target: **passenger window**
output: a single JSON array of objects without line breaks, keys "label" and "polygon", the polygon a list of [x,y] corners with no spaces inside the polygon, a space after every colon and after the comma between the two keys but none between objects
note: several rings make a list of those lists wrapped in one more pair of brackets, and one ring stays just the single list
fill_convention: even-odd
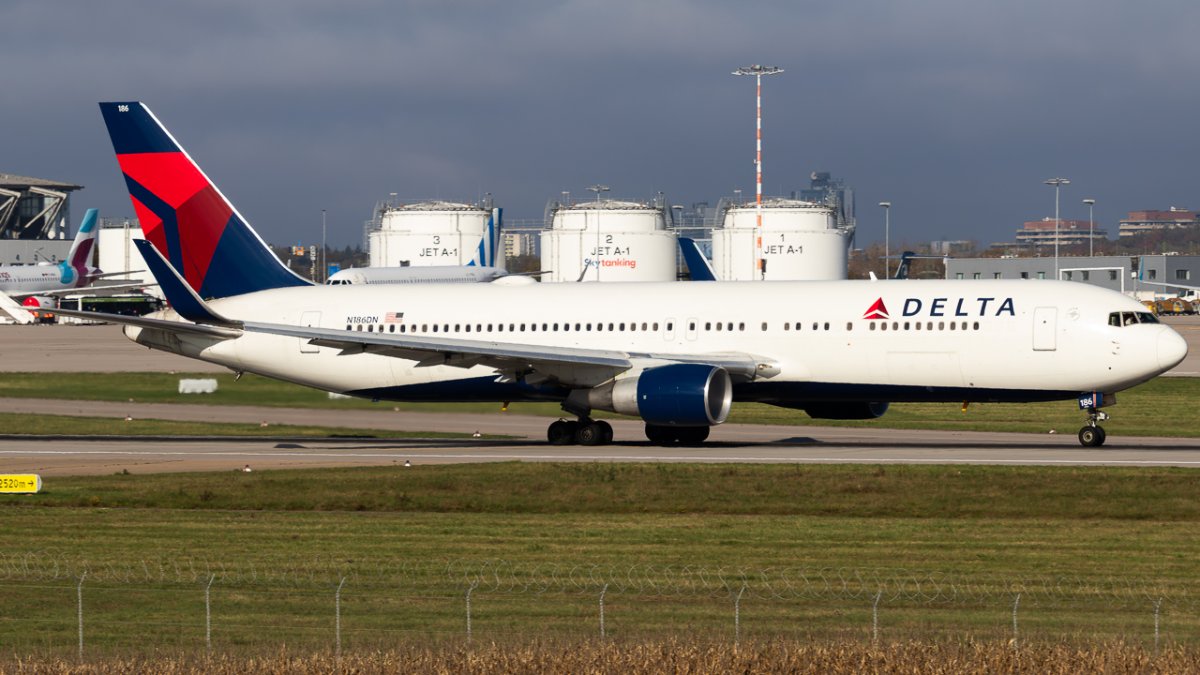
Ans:
[{"label": "passenger window", "polygon": [[454,332],[460,332],[460,326],[459,324],[455,324],[454,327]]},{"label": "passenger window", "polygon": [[880,330],[885,331],[888,329],[888,324],[885,322],[880,322]]},{"label": "passenger window", "polygon": [[955,322],[950,322],[949,326],[949,330],[954,331],[955,329]]},{"label": "passenger window", "polygon": [[[738,324],[738,329],[739,331],[743,331],[745,330],[745,326],[744,322],[742,322]],[[730,323],[729,326],[729,330],[732,330],[732,323]]]},{"label": "passenger window", "polygon": [[846,329],[848,332],[853,330],[853,323],[851,322],[847,322]]},{"label": "passenger window", "polygon": [[830,330],[830,324],[829,322],[825,322],[823,327],[826,331]]},{"label": "passenger window", "polygon": [[876,330],[876,323],[872,321],[873,322],[869,322],[869,326],[870,326],[869,330],[873,331]]},{"label": "passenger window", "polygon": [[768,330],[768,326],[767,322],[763,322],[761,328],[762,332],[763,330],[764,332]]},{"label": "passenger window", "polygon": [[904,330],[910,330],[910,322],[904,322]]},{"label": "passenger window", "polygon": [[784,327],[783,325],[783,330],[786,331],[790,330],[790,322],[785,322]]},{"label": "passenger window", "polygon": [[973,325],[973,329],[977,331],[980,329],[980,323],[976,321]]},{"label": "passenger window", "polygon": [[[712,329],[711,322],[706,322],[705,325],[705,330],[708,331]],[[720,325],[719,323],[718,326]]]}]

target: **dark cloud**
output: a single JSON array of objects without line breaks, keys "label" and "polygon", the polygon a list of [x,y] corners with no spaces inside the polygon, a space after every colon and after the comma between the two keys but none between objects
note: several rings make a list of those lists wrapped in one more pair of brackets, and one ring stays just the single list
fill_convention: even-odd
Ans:
[{"label": "dark cloud", "polygon": [[95,204],[112,216],[132,213],[94,102],[144,99],[267,239],[284,244],[319,237],[320,209],[328,209],[332,241],[357,242],[374,203],[389,194],[471,200],[491,191],[510,219],[540,219],[546,200],[598,181],[612,185],[616,197],[647,198],[662,190],[674,203],[716,199],[753,188],[753,81],[729,75],[733,67],[757,62],[784,66],[787,72],[765,82],[765,187],[771,193],[800,187],[811,170],[831,170],[858,189],[861,243],[881,236],[877,201],[892,200],[893,236],[916,241],[937,238],[1009,239],[1020,222],[1049,214],[1054,199],[1041,180],[1059,174],[1074,180],[1063,196],[1064,215],[1083,217],[1082,197],[1097,198],[1097,218],[1110,228],[1128,210],[1198,205],[1189,161],[1196,149],[1190,118],[1198,96],[1190,81],[1200,50],[1192,35],[1200,7],[1172,0],[1140,6],[1108,1],[973,3],[955,1],[803,3],[631,2],[312,1],[15,2],[0,7],[0,58],[8,65],[0,115],[7,132],[2,170],[82,183],[76,209]]}]

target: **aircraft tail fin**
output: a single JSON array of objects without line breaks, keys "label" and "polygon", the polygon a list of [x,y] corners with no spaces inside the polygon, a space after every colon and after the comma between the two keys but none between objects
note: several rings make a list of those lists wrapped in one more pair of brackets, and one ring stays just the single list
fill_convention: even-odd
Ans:
[{"label": "aircraft tail fin", "polygon": [[900,261],[897,267],[893,279],[908,279],[911,263],[916,254],[912,251],[904,251],[900,257]]},{"label": "aircraft tail fin", "polygon": [[716,281],[717,277],[709,262],[705,257],[694,240],[689,238],[681,237],[677,241],[692,281]]},{"label": "aircraft tail fin", "polygon": [[486,224],[485,230],[473,258],[465,266],[492,267],[498,266],[498,261],[502,261],[503,256],[498,253],[500,244],[502,212],[502,208],[493,208],[491,216]]},{"label": "aircraft tail fin", "polygon": [[147,239],[201,297],[219,298],[275,288],[306,285],[310,283],[285,267],[229,201],[176,141],[145,104],[138,102],[101,102],[100,108],[135,210]]},{"label": "aircraft tail fin", "polygon": [[98,209],[90,208],[86,212],[68,255],[67,262],[77,270],[87,266],[90,260],[98,231]]}]

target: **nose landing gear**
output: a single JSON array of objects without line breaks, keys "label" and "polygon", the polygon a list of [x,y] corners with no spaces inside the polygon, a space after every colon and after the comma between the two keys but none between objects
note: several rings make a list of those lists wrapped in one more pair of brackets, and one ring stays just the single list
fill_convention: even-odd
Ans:
[{"label": "nose landing gear", "polygon": [[1086,447],[1098,447],[1103,445],[1106,439],[1106,433],[1103,427],[1099,426],[1099,422],[1104,421],[1110,418],[1108,414],[1095,408],[1088,408],[1088,417],[1086,425],[1079,430],[1078,435],[1079,442]]}]

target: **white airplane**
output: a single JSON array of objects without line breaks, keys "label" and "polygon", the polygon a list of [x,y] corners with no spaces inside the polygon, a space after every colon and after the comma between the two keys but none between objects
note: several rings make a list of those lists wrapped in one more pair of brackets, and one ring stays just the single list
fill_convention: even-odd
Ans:
[{"label": "white airplane", "polygon": [[486,283],[509,275],[506,270],[492,266],[428,266],[424,267],[378,267],[346,268],[330,276],[325,284],[332,285],[389,285],[423,283]]},{"label": "white airplane", "polygon": [[[53,297],[79,293],[80,289],[91,286],[98,279],[124,274],[128,272],[103,273],[99,268],[91,267],[90,262],[98,229],[98,209],[87,209],[66,260],[57,264],[17,265],[0,265],[0,310],[20,323],[32,323],[34,316],[30,313],[53,305]],[[145,283],[102,286],[104,292],[144,287]]]},{"label": "white airplane", "polygon": [[[1115,401],[1111,395],[1169,370],[1185,358],[1186,342],[1132,300],[1116,292],[1071,282],[982,280],[543,284],[515,275],[484,284],[431,284],[406,286],[313,286],[285,268],[143,103],[100,103],[120,164],[149,241],[136,242],[173,308],[144,318],[59,310],[63,313],[126,323],[125,334],[139,344],[319,389],[375,399],[415,401],[558,401],[575,419],[551,423],[547,440],[557,444],[610,442],[611,425],[591,418],[593,410],[612,411],[644,419],[647,438],[658,444],[698,444],[729,415],[732,401],[757,401],[806,411],[814,419],[878,418],[895,401],[1028,402],[1076,399],[1087,417],[1078,439],[1088,447],[1105,442],[1102,407]],[[1112,318],[1136,317],[1132,326]]]}]

